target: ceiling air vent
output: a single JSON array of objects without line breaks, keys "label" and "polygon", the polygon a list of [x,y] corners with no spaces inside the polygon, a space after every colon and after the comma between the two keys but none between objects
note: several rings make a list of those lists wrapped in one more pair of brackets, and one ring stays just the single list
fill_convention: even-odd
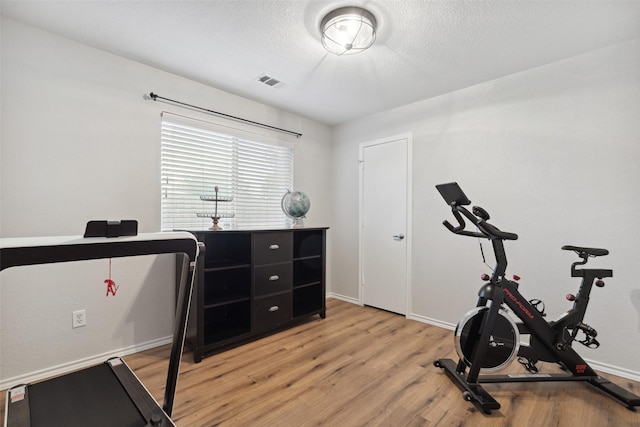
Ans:
[{"label": "ceiling air vent", "polygon": [[274,88],[281,88],[287,85],[283,82],[268,75],[264,74],[257,78],[258,82]]}]

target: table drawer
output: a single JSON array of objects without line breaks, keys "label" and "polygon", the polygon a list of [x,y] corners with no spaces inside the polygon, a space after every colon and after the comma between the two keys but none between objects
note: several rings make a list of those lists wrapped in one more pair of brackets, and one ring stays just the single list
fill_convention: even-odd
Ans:
[{"label": "table drawer", "polygon": [[291,261],[293,254],[293,237],[291,232],[268,232],[264,233],[256,233],[254,236],[254,265],[283,262]]},{"label": "table drawer", "polygon": [[254,267],[254,295],[257,297],[280,292],[289,291],[292,289],[292,282],[293,270],[291,261],[286,263],[272,264]]},{"label": "table drawer", "polygon": [[292,318],[292,296],[290,292],[280,294],[254,300],[253,323],[253,330],[256,331],[270,328],[286,322]]}]

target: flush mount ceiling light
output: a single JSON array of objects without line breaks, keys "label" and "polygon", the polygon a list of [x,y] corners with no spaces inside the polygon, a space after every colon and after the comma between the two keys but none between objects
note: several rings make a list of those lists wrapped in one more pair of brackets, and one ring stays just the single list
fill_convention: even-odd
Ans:
[{"label": "flush mount ceiling light", "polygon": [[369,48],[374,42],[376,38],[376,20],[372,13],[360,7],[342,7],[331,12],[324,17],[321,22],[320,29],[322,33],[322,43],[326,50],[337,55],[347,55],[361,52]]}]

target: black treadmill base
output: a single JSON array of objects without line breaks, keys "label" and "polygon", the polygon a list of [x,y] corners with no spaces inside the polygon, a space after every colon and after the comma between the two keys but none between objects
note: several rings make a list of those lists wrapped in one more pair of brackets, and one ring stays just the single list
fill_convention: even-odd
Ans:
[{"label": "black treadmill base", "polygon": [[113,358],[104,363],[62,376],[30,385],[14,387],[7,392],[7,427],[42,427],[55,425],[64,426],[115,427],[175,426],[174,424],[140,382],[135,375],[121,359]]}]

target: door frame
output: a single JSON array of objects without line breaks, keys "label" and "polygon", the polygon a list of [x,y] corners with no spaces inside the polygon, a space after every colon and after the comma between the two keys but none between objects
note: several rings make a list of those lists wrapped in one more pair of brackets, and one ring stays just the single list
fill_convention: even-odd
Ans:
[{"label": "door frame", "polygon": [[405,317],[409,318],[411,314],[411,287],[412,231],[412,133],[410,132],[365,142],[359,144],[358,166],[359,170],[359,204],[358,235],[359,241],[358,264],[358,302],[360,306],[364,306],[364,298],[363,279],[364,273],[363,250],[363,235],[364,203],[364,152],[365,148],[377,145],[394,142],[403,139],[407,140],[406,201],[405,211],[406,219],[406,229],[405,233],[406,247],[406,296]]}]

